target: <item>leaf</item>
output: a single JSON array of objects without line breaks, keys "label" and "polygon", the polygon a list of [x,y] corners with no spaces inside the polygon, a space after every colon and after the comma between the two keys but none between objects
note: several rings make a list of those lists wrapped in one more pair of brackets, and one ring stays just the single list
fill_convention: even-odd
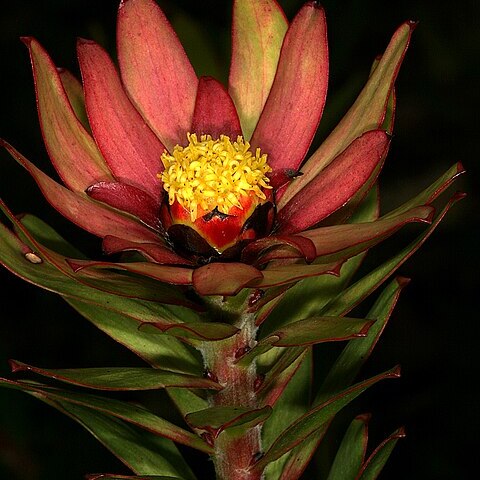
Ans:
[{"label": "leaf", "polygon": [[[376,320],[371,329],[369,336],[364,339],[359,339],[349,343],[338,358],[318,391],[313,404],[319,405],[325,402],[352,382],[361,367],[368,358],[384,328],[403,288],[409,282],[405,279],[397,278],[388,285],[367,315]],[[326,432],[326,429],[320,429],[303,444],[298,446],[294,451],[288,462],[284,474],[281,480],[297,479],[308,463]]]},{"label": "leaf", "polygon": [[405,437],[405,433],[403,427],[397,430],[389,437],[380,444],[370,456],[363,466],[355,480],[376,480],[391,454],[399,439]]},{"label": "leaf", "polygon": [[68,188],[81,193],[90,185],[99,181],[114,180],[107,166],[93,139],[78,119],[65,92],[60,75],[47,53],[35,38],[29,37],[22,38],[29,50],[34,77],[37,102],[40,124],[45,144],[53,165]]},{"label": "leaf", "polygon": [[[249,361],[255,357],[266,352],[274,347],[281,347],[304,346],[327,342],[342,341],[354,338],[366,336],[373,322],[369,320],[345,317],[313,317],[288,324],[280,330],[275,331],[267,337],[259,341],[255,347],[246,354]],[[246,363],[247,359],[242,359],[242,363]]]},{"label": "leaf", "polygon": [[233,101],[223,85],[212,77],[201,77],[199,81],[194,113],[192,121],[191,132],[199,135],[211,135],[212,139],[219,139],[221,135],[227,135],[231,140],[236,141],[237,137],[242,134],[239,118]]},{"label": "leaf", "polygon": [[232,429],[241,430],[242,432],[252,428],[264,422],[271,414],[272,410],[269,405],[259,409],[252,409],[240,407],[218,406],[194,412],[188,414],[185,419],[189,425],[193,428],[207,432],[215,438],[224,431]]},{"label": "leaf", "polygon": [[207,453],[212,453],[212,449],[202,440],[197,436],[169,422],[140,406],[122,401],[93,395],[55,389],[41,384],[33,384],[29,382],[16,382],[9,380],[0,378],[0,385],[5,387],[36,394],[51,401],[56,402],[69,403],[82,406],[122,420],[160,436],[191,447]]},{"label": "leaf", "polygon": [[11,359],[9,363],[13,373],[24,371],[29,371],[67,383],[88,388],[110,391],[150,390],[171,387],[194,388],[219,390],[223,388],[217,383],[205,378],[176,373],[168,371],[149,368],[123,368],[119,367],[111,368],[59,369],[44,369],[36,367]]},{"label": "leaf", "polygon": [[286,189],[277,206],[279,211],[306,185],[312,181],[327,165],[355,139],[367,131],[377,128],[384,122],[388,100],[409,43],[412,32],[415,26],[415,22],[406,22],[397,29],[374,71],[355,102],[344,117],[315,153],[308,159],[301,169],[303,175],[295,179]]},{"label": "leaf", "polygon": [[54,407],[80,424],[87,430],[110,451],[134,472],[138,474],[159,474],[180,476],[181,480],[196,480],[194,475],[173,442],[149,432],[141,430],[118,419],[79,405],[65,402],[53,401],[36,394],[31,394],[35,397]]},{"label": "leaf", "polygon": [[134,479],[141,480],[184,480],[179,477],[161,476],[152,475],[132,476],[128,476],[109,474],[92,474],[86,476],[86,480],[136,480]]},{"label": "leaf", "polygon": [[64,68],[57,68],[57,71],[60,77],[62,84],[71,106],[77,118],[81,123],[87,132],[91,134],[89,123],[85,108],[85,103],[83,87],[80,81],[68,70]]},{"label": "leaf", "polygon": [[193,284],[197,292],[201,295],[224,295],[232,296],[238,294],[240,290],[252,282],[262,278],[262,272],[251,266],[241,263],[234,262],[230,263],[210,263],[194,270],[193,275]]},{"label": "leaf", "polygon": [[261,473],[267,464],[277,459],[301,443],[327,423],[345,406],[371,386],[381,380],[389,378],[398,378],[399,374],[399,370],[397,366],[395,368],[352,386],[346,389],[326,402],[314,408],[291,424],[275,441],[270,448],[261,459],[252,466],[250,470]]},{"label": "leaf", "polygon": [[309,148],[323,112],[328,82],[328,49],[325,13],[322,7],[316,2],[307,2],[300,10],[290,25],[284,39],[273,84],[250,142],[254,151],[258,147],[268,154],[269,163],[274,172],[285,168],[297,170],[304,158]]},{"label": "leaf", "polygon": [[[284,377],[277,378],[277,388],[283,390],[281,394],[273,407],[272,415],[267,419],[262,428],[262,445],[264,449],[268,449],[276,438],[289,424],[293,420],[295,420],[302,415],[308,410],[312,375],[312,356],[310,350],[308,354],[301,357],[286,371],[293,369],[293,377],[291,371],[286,383]],[[287,459],[285,456],[269,464],[264,473],[266,480],[274,480],[278,479],[283,469],[284,464]],[[284,414],[288,411],[288,415]]]},{"label": "leaf", "polygon": [[175,338],[170,336],[155,336],[139,330],[139,321],[117,311],[113,311],[88,302],[67,298],[68,303],[92,323],[116,341],[128,348],[155,367],[181,373],[199,375],[203,374],[203,367],[200,359],[190,349]]},{"label": "leaf", "polygon": [[[268,314],[268,321],[261,327],[264,335],[285,324],[287,320],[294,321],[319,314],[321,308],[339,293],[344,290],[363,260],[365,252],[344,262],[341,268],[339,276],[325,275],[303,279],[285,292],[278,305],[273,311],[269,312],[270,305],[260,311],[258,316],[263,322]],[[350,219],[351,223],[359,223],[373,221],[378,217],[378,189],[374,188]]]},{"label": "leaf", "polygon": [[186,139],[186,133],[190,130],[194,107],[198,81],[195,73],[177,36],[162,11],[153,0],[130,0],[121,3],[118,11],[117,32],[117,48],[122,80],[130,97],[146,121],[170,152],[176,144],[182,145]]},{"label": "leaf", "polygon": [[375,320],[371,328],[367,337],[356,342],[349,342],[335,362],[325,379],[319,390],[315,399],[314,404],[320,404],[350,384],[355,378],[361,367],[369,357],[384,329],[387,322],[391,315],[401,293],[404,287],[408,284],[409,280],[399,277],[391,282],[384,290],[366,316]]},{"label": "leaf", "polygon": [[256,126],[271,88],[275,75],[281,48],[288,25],[285,15],[275,0],[236,0],[233,5],[232,46],[232,56],[229,80],[229,91],[235,103],[240,119],[244,137],[248,142]]},{"label": "leaf", "polygon": [[123,237],[132,241],[147,241],[158,242],[158,235],[134,217],[92,200],[84,193],[76,193],[62,186],[50,178],[24,157],[20,152],[4,141],[0,139],[0,145],[4,147],[17,162],[26,169],[36,182],[45,198],[59,213],[72,222],[87,231],[97,236],[102,237],[109,235]]},{"label": "leaf", "polygon": [[183,339],[191,339],[203,341],[216,341],[225,339],[233,336],[240,332],[240,330],[232,325],[224,323],[215,322],[176,323],[170,324],[150,322],[142,324],[142,327],[146,327],[151,326],[156,328],[169,335]]},{"label": "leaf", "polygon": [[340,445],[326,480],[356,480],[357,475],[363,463],[366,451],[368,439],[368,427],[369,415],[360,415],[355,418],[350,425],[345,434]]},{"label": "leaf", "polygon": [[407,260],[420,248],[437,227],[448,211],[455,203],[464,198],[464,194],[455,194],[434,220],[432,224],[415,240],[388,261],[381,265],[346,289],[322,308],[320,314],[325,315],[340,316],[346,314],[367,297],[377,288]]},{"label": "leaf", "polygon": [[361,190],[369,189],[373,184],[387,154],[390,143],[390,138],[383,130],[370,130],[352,141],[345,150],[338,155],[322,172],[292,198],[278,213],[277,217],[278,229],[281,234],[295,234],[313,226],[341,208],[348,202]]},{"label": "leaf", "polygon": [[190,413],[194,412],[208,408],[208,402],[193,392],[187,389],[183,389],[170,387],[166,389],[167,393],[183,417],[184,417]]}]

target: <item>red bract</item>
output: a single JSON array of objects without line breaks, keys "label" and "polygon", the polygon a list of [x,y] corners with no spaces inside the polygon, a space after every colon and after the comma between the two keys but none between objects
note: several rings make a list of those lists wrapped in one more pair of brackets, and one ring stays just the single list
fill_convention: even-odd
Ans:
[{"label": "red bract", "polygon": [[[124,270],[176,285],[192,285],[201,295],[233,295],[245,287],[262,289],[292,283],[311,275],[335,274],[346,259],[379,242],[409,222],[429,222],[432,216],[431,198],[422,198],[390,217],[365,224],[326,226],[317,225],[333,214],[343,224],[373,186],[388,152],[394,107],[393,85],[415,24],[408,21],[399,27],[352,108],[319,149],[304,161],[324,110],[328,79],[327,30],[324,9],[315,1],[307,2],[289,25],[279,6],[272,0],[236,1],[233,13],[232,56],[228,90],[211,77],[198,79],[178,39],[160,8],[151,0],[123,0],[119,6],[117,32],[119,72],[103,48],[90,40],[79,40],[77,48],[85,99],[79,92],[79,83],[67,72],[58,70],[39,42],[32,38],[24,39],[31,55],[40,121],[46,148],[64,186],[49,178],[7,143],[5,147],[31,174],[48,200],[63,216],[102,239],[105,253],[137,251],[146,261],[123,263],[69,260],[68,264],[84,278],[102,274],[105,268]],[[260,188],[261,200],[251,194],[240,197],[238,207],[204,206],[199,219],[171,195],[170,203],[161,181],[162,157],[184,149],[188,133],[220,140],[225,135],[234,141],[239,134],[252,149],[268,156],[269,186]],[[74,108],[78,100],[85,101],[88,125]]]}]

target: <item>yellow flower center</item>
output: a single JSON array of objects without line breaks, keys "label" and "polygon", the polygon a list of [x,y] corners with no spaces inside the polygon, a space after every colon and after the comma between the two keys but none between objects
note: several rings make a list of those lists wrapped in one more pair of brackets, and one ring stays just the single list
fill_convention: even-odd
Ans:
[{"label": "yellow flower center", "polygon": [[240,201],[241,197],[252,193],[260,200],[265,200],[266,196],[262,189],[270,189],[269,180],[266,175],[272,170],[267,163],[267,154],[262,154],[258,147],[253,155],[250,149],[250,144],[244,140],[240,135],[233,143],[228,136],[221,135],[219,139],[212,139],[210,135],[202,135],[199,140],[196,134],[188,134],[188,143],[186,147],[175,145],[171,156],[167,151],[162,154],[161,159],[165,170],[158,176],[162,179],[164,188],[168,193],[170,206],[176,201],[189,211],[193,223],[199,217],[217,208],[220,213],[228,214],[232,207],[243,208]]}]

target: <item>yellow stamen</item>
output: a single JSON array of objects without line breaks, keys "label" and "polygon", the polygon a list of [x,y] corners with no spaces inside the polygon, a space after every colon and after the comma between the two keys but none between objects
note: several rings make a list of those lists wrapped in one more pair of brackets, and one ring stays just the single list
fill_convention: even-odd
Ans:
[{"label": "yellow stamen", "polygon": [[232,207],[243,208],[239,198],[252,191],[260,200],[265,200],[266,196],[262,189],[270,189],[269,180],[266,175],[272,170],[267,163],[267,154],[262,154],[258,147],[254,155],[250,150],[250,144],[244,140],[241,135],[233,143],[228,136],[221,135],[219,139],[213,140],[210,135],[202,135],[198,141],[197,135],[188,133],[187,136],[189,143],[185,148],[176,144],[171,155],[165,151],[161,157],[165,170],[157,176],[162,179],[164,188],[167,191],[170,205],[177,201],[190,212],[192,223],[197,219],[199,207],[203,210],[204,214],[216,209],[222,213],[228,214]]}]

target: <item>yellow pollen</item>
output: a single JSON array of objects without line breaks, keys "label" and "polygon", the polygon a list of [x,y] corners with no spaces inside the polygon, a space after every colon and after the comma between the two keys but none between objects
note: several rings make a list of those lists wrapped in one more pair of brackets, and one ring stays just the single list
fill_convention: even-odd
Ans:
[{"label": "yellow pollen", "polygon": [[161,159],[165,170],[157,176],[162,179],[164,188],[168,193],[170,206],[176,201],[189,211],[193,223],[197,218],[199,208],[203,211],[202,215],[217,208],[221,213],[228,214],[232,207],[243,208],[240,199],[252,191],[261,200],[265,200],[266,196],[262,189],[270,189],[269,180],[266,175],[272,170],[267,163],[267,154],[262,154],[259,148],[252,154],[249,143],[244,141],[241,135],[233,143],[228,136],[221,135],[219,139],[214,140],[210,135],[202,135],[198,141],[197,135],[188,133],[187,136],[189,143],[186,147],[175,145],[171,156],[167,151],[162,154]]}]

